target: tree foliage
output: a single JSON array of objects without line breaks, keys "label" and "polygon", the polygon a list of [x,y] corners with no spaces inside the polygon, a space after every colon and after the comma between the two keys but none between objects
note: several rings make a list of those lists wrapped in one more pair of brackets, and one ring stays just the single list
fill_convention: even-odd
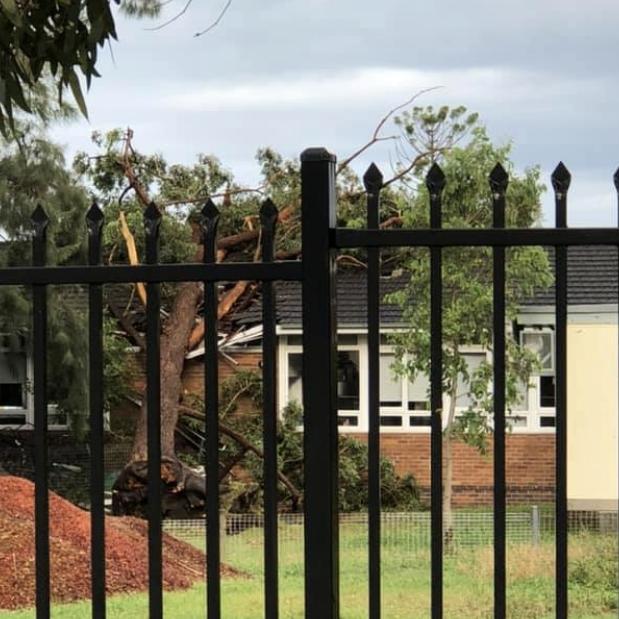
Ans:
[{"label": "tree foliage", "polygon": [[[3,237],[0,246],[0,266],[21,266],[30,264],[32,248],[30,216],[38,204],[44,205],[50,220],[48,228],[48,264],[75,264],[84,260],[85,216],[87,205],[87,193],[67,167],[61,149],[32,127],[21,134],[20,140],[0,140],[0,227]],[[84,313],[80,309],[80,290],[69,286],[52,286],[48,293],[48,397],[73,419],[73,427],[78,433],[85,429],[84,416],[87,409],[87,386],[83,360],[87,351],[84,324]],[[2,286],[0,290],[0,332],[20,339],[31,345],[29,334],[32,317],[30,289],[18,286]]]},{"label": "tree foliage", "polygon": [[[260,374],[252,371],[240,371],[222,383],[220,410],[220,420],[240,433],[253,444],[262,449],[262,386]],[[368,503],[368,452],[366,443],[345,435],[339,435],[339,509],[344,512],[365,511]],[[304,486],[303,461],[303,433],[300,429],[303,413],[298,403],[291,403],[283,411],[277,427],[277,447],[278,469],[302,493]],[[380,468],[381,472],[382,506],[384,510],[418,510],[421,506],[418,486],[412,475],[398,476],[392,462],[386,458],[381,458]],[[229,502],[232,509],[246,511],[262,509],[263,460],[254,453],[248,453],[242,457],[241,464],[244,473],[232,489]],[[242,447],[231,438],[223,436],[220,457],[225,469],[238,460],[241,454]],[[279,483],[279,501],[283,509],[300,509],[287,487]],[[193,404],[199,410],[203,409],[199,400]]]},{"label": "tree foliage", "polygon": [[[487,360],[473,368],[468,366],[463,349],[472,346],[491,351],[493,346],[493,264],[491,247],[450,247],[442,251],[442,344],[443,358],[442,377],[443,393],[448,403],[443,410],[444,452],[447,464],[444,482],[445,512],[450,513],[452,462],[451,441],[458,438],[485,453],[487,438],[492,431],[491,420],[493,401],[491,390],[492,366]],[[540,197],[545,188],[540,181],[539,168],[529,168],[519,175],[510,160],[510,145],[494,146],[475,116],[468,126],[462,124],[444,109],[438,111],[416,109],[402,121],[408,132],[432,131],[425,139],[434,140],[437,124],[448,118],[450,139],[458,145],[437,156],[446,179],[442,200],[442,221],[445,228],[492,228],[492,201],[488,178],[490,172],[498,162],[504,167],[510,178],[507,192],[506,227],[526,228],[538,224],[541,214]],[[420,374],[430,376],[430,263],[428,249],[411,249],[400,256],[400,263],[408,278],[407,286],[389,296],[388,300],[402,308],[405,330],[391,337],[396,349],[396,371],[413,378]],[[520,304],[537,290],[553,283],[546,252],[540,247],[514,247],[506,250],[506,319],[514,325]],[[512,333],[506,340],[506,401],[508,410],[521,401],[523,388],[538,365],[538,359],[520,345]],[[420,177],[425,170],[419,170],[417,185],[411,195],[411,207],[404,217],[405,227],[420,228],[429,227],[429,192]],[[456,408],[463,397],[470,404],[456,417]]]},{"label": "tree foliage", "polygon": [[[86,116],[87,112],[80,76],[84,79],[88,88],[93,78],[100,76],[96,68],[100,48],[116,37],[116,28],[110,0],[46,0],[42,2],[31,0],[0,0],[0,130],[4,135],[9,128],[13,128],[15,111],[20,110],[29,114],[37,111],[33,101],[37,86],[45,82],[56,86],[60,102],[66,90],[70,91],[80,111]],[[159,14],[162,3],[158,0],[127,0],[120,6],[127,14],[140,17],[153,17]]]}]

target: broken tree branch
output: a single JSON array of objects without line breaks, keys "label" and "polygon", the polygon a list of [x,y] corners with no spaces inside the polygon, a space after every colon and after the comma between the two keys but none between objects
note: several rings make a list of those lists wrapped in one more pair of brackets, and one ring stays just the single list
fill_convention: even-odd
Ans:
[{"label": "broken tree branch", "polygon": [[[131,265],[135,265],[139,264],[139,261],[135,239],[128,227],[124,213],[121,211],[119,215],[120,229],[126,245],[129,261]],[[147,299],[146,298],[146,289],[143,283],[138,282],[136,285],[138,295],[143,305],[146,306]]]},{"label": "broken tree branch", "polygon": [[[260,458],[264,458],[264,452],[252,443],[242,435],[226,425],[219,422],[219,429],[220,433],[232,439],[240,446],[248,451],[250,451]],[[277,474],[280,481],[289,491],[296,500],[301,498],[301,493],[285,474],[278,470]],[[179,405],[179,409],[181,413],[199,420],[204,420],[204,414],[197,411],[184,405]]]}]

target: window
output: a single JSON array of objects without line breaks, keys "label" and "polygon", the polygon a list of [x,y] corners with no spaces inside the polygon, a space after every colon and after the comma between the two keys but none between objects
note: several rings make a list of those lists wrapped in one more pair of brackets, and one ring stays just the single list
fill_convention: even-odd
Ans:
[{"label": "window", "polygon": [[[380,426],[384,432],[428,432],[431,421],[429,396],[430,383],[428,375],[418,373],[412,381],[408,376],[397,374],[394,368],[396,361],[394,348],[383,335],[380,348],[379,370]],[[555,423],[554,333],[550,327],[533,328],[528,326],[520,331],[520,342],[536,352],[540,356],[541,371],[530,378],[528,385],[520,384],[521,401],[506,412],[511,426],[515,431],[553,432]],[[337,357],[337,390],[338,424],[342,431],[366,432],[368,428],[368,363],[367,336],[360,334],[339,334]],[[280,396],[281,408],[294,401],[302,405],[302,377],[303,373],[302,340],[301,335],[289,335],[281,340],[280,361],[282,376],[280,383]],[[456,415],[461,414],[474,403],[470,393],[470,377],[485,362],[491,363],[491,353],[478,346],[471,346],[461,351],[467,366],[468,380],[461,373],[456,403]],[[450,406],[445,396],[444,407]],[[492,387],[489,383],[488,388],[491,397]]]},{"label": "window", "polygon": [[[361,424],[361,395],[362,391],[361,348],[358,341],[358,336],[353,334],[345,334],[338,337],[339,346],[337,360],[337,387],[338,425],[344,428],[359,429]],[[303,400],[302,388],[303,378],[302,336],[298,335],[289,335],[287,338],[286,357],[287,383],[287,391],[282,399],[284,403],[296,402],[302,406]]]},{"label": "window", "polygon": [[381,408],[401,408],[403,394],[402,385],[402,381],[400,377],[396,376],[392,367],[396,357],[390,353],[381,353],[379,365],[380,387],[380,404]]},{"label": "window", "polygon": [[[340,413],[338,417],[340,425],[358,425],[358,413],[360,409],[359,370],[359,351],[338,351],[337,368],[337,394],[338,410]],[[341,415],[342,411],[350,412],[354,412],[354,415]]]},{"label": "window", "polygon": [[0,425],[23,425],[28,421],[27,373],[27,357],[24,349],[9,347],[3,342],[0,348]]},{"label": "window", "polygon": [[532,430],[554,429],[555,423],[556,390],[555,377],[555,343],[554,332],[551,327],[525,327],[520,334],[520,343],[538,356],[540,367],[539,371],[531,377],[529,387],[526,391],[525,403],[520,405],[528,418],[528,428]]},{"label": "window", "polygon": [[302,389],[303,359],[302,353],[290,353],[288,356],[288,398],[289,402],[296,402],[300,404],[303,402]]},{"label": "window", "polygon": [[415,427],[430,425],[428,394],[429,384],[427,376],[418,374],[412,382],[405,376],[397,375],[394,369],[396,358],[394,352],[385,346],[381,352],[379,368],[380,376],[380,388],[381,426],[391,429],[397,428],[408,429]]},{"label": "window", "polygon": [[3,351],[0,354],[0,407],[25,407],[26,362],[26,354],[22,351],[15,352]]},{"label": "window", "polygon": [[467,367],[468,380],[462,373],[458,376],[458,392],[456,398],[456,404],[457,408],[467,409],[475,403],[470,394],[470,379],[486,359],[486,352],[481,352],[479,353],[464,353],[462,356]]},{"label": "window", "polygon": [[[9,344],[8,337],[0,335],[0,427],[9,427],[30,426],[34,424],[31,393],[29,389],[29,380],[32,369],[26,349],[26,343],[24,339]],[[55,403],[48,403],[48,423],[50,429],[61,429],[66,428],[68,424],[67,416]]]}]

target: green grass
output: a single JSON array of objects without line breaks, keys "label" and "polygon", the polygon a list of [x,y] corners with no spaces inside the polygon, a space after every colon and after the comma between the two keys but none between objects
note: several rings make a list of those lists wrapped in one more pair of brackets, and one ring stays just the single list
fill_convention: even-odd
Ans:
[{"label": "green grass", "polygon": [[[570,537],[570,619],[609,619],[617,616],[617,539],[611,536],[581,534]],[[553,617],[554,577],[554,549],[551,543],[543,542],[540,546],[510,545],[508,549],[508,616],[512,619],[541,619]],[[396,539],[383,549],[383,606],[385,619],[421,618],[429,616],[430,563],[428,551],[408,552],[404,540],[399,544]],[[486,619],[492,617],[492,547],[478,547],[461,551],[445,558],[445,617],[456,619]],[[223,617],[233,619],[258,619],[263,617],[262,566],[261,537],[259,531],[251,529],[230,539],[224,550],[226,562],[247,574],[246,578],[224,579],[222,583]],[[366,532],[358,525],[345,525],[341,534],[341,619],[361,619],[367,617],[367,559]],[[298,543],[286,542],[287,527],[283,525],[280,559],[280,606],[282,619],[303,618],[303,576],[302,549]],[[201,584],[187,591],[165,593],[165,616],[177,619],[196,619],[204,617],[205,588]],[[147,617],[147,595],[112,596],[108,601],[109,619],[138,619]],[[86,619],[90,613],[90,604],[86,602],[53,606],[52,619]],[[35,614],[30,610],[15,613],[0,612],[0,619],[31,619]]]}]

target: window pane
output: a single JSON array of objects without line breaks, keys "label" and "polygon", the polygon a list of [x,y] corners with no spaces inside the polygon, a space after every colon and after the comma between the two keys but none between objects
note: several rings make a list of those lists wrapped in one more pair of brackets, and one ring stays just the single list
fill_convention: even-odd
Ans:
[{"label": "window pane", "polygon": [[386,415],[388,416],[382,415],[380,421],[380,426],[389,426],[394,427],[402,426],[402,417],[393,415]]},{"label": "window pane", "polygon": [[512,404],[511,409],[517,411],[529,411],[528,392],[528,385],[522,381],[518,381],[517,386],[517,390],[519,401],[520,402]]},{"label": "window pane", "polygon": [[23,394],[23,389],[21,384],[0,384],[0,407],[24,407]]},{"label": "window pane", "polygon": [[555,376],[540,376],[540,407],[555,407]]},{"label": "window pane", "polygon": [[359,355],[358,351],[338,351],[337,375],[338,379],[337,385],[338,407],[339,410],[359,410]]},{"label": "window pane", "polygon": [[428,391],[429,393],[429,380],[427,375],[418,373],[413,381],[408,381],[408,410],[429,410]]},{"label": "window pane", "polygon": [[538,355],[541,364],[542,370],[551,371],[554,367],[553,362],[552,339],[553,334],[547,331],[543,332],[523,332],[522,337],[522,341],[525,347]]},{"label": "window pane", "polygon": [[[456,406],[463,408],[467,408],[473,404],[473,401],[469,394],[470,389],[469,382],[464,380],[463,374],[460,374],[458,378],[458,392]],[[486,353],[470,353],[462,355],[467,366],[467,371],[470,377],[476,369],[485,361]]]},{"label": "window pane", "polygon": [[409,419],[409,426],[431,426],[431,419],[429,415],[427,416],[411,416]]},{"label": "window pane", "polygon": [[400,378],[396,376],[392,367],[396,357],[392,354],[381,354],[379,366],[380,378],[380,402],[382,406],[400,407],[402,403],[402,383]]},{"label": "window pane", "polygon": [[26,355],[22,352],[0,352],[0,383],[24,383],[26,379]]},{"label": "window pane", "polygon": [[26,355],[22,352],[0,352],[0,406],[15,407],[23,407],[25,403],[24,400],[24,385],[26,381]]},{"label": "window pane", "polygon": [[302,405],[302,378],[303,364],[302,366],[303,357],[301,353],[290,353],[288,356],[288,385],[289,401],[291,402],[295,401]]}]

